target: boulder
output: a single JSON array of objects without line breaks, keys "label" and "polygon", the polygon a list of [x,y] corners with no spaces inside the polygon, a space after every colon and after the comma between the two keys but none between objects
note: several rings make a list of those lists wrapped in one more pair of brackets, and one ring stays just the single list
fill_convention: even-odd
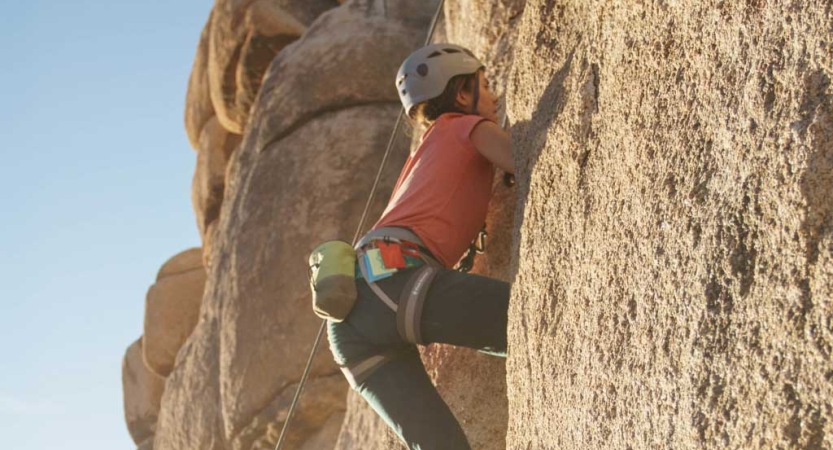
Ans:
[{"label": "boulder", "polygon": [[334,0],[315,0],[300,2],[289,0],[258,0],[247,2],[221,0],[216,2],[209,22],[207,75],[211,100],[219,121],[227,131],[242,134],[248,115],[266,69],[275,55],[305,32],[307,25],[324,11],[337,5]]},{"label": "boulder", "polygon": [[[442,345],[424,348],[421,355],[435,383],[477,448],[827,448],[833,446],[831,299],[833,295],[833,82],[833,10],[819,1],[796,4],[730,0],[713,4],[686,0],[633,5],[594,0],[463,0],[447,3],[440,34],[475,51],[484,61],[511,118],[517,185],[508,188],[497,173],[488,221],[491,249],[475,263],[475,272],[512,281],[508,361]],[[351,238],[398,107],[391,81],[401,59],[421,44],[436,2],[219,0],[202,35],[186,99],[186,126],[192,146],[200,150],[193,198],[210,270],[200,319],[180,350],[166,355],[173,369],[167,380],[158,422],[138,412],[127,418],[133,436],[161,449],[272,449],[320,321],[310,314],[303,259],[321,239]],[[344,384],[325,350],[320,351],[290,439],[297,449],[332,448],[337,423],[343,415],[336,450],[403,448],[358,395],[350,391],[345,412]],[[401,138],[369,217],[378,217],[404,158],[406,142]],[[237,151],[229,152],[229,140],[246,131]],[[190,272],[171,266],[162,270],[178,277]]]},{"label": "boulder", "polygon": [[480,353],[474,350],[446,345],[434,344],[420,349],[421,356],[427,371],[443,399],[447,403],[464,430],[472,448],[486,450],[506,449],[507,404],[505,359]]},{"label": "boulder", "polygon": [[129,432],[134,442],[138,444],[148,441],[152,441],[155,431],[162,397],[166,381],[146,368],[142,360],[142,339],[140,338],[127,349],[122,366],[123,397],[125,418]]},{"label": "boulder", "polygon": [[216,117],[212,117],[204,126],[200,138],[196,166],[192,182],[192,203],[203,244],[203,255],[209,255],[213,236],[210,232],[213,223],[218,220],[222,206],[225,188],[225,181],[228,162],[241,140],[240,136],[226,131],[220,124]]},{"label": "boulder", "polygon": [[[507,410],[505,360],[466,349],[443,345],[432,345],[421,350],[421,356],[428,372],[441,395],[460,422],[473,448],[484,449],[505,449]],[[496,92],[502,93],[511,63],[510,43],[515,29],[514,20],[523,8],[523,2],[503,2],[498,5],[486,1],[470,2],[446,3],[444,15],[434,35],[434,42],[454,42],[471,48],[487,66],[487,73]],[[488,252],[477,257],[472,272],[508,281],[512,277],[510,266],[515,191],[513,187],[503,183],[504,174],[496,172],[492,200],[487,218]],[[398,439],[357,394],[351,394],[346,417],[336,449],[365,448],[403,448]],[[412,147],[418,145],[422,130],[418,127],[414,129]]]},{"label": "boulder", "polygon": [[[166,396],[165,405],[178,412],[170,421],[160,421],[160,434],[164,436],[161,448],[189,448],[204,439],[209,443],[213,438],[211,432],[201,429],[221,417],[226,420],[225,427],[239,426],[225,435],[248,441],[234,444],[234,448],[247,448],[245,444],[260,434],[250,431],[253,421],[281,427],[280,409],[268,408],[302,373],[308,351],[320,322],[311,312],[305,265],[298,263],[298,255],[306,255],[318,241],[337,236],[347,237],[356,225],[373,178],[357,170],[344,170],[349,166],[370,165],[379,158],[377,151],[383,149],[397,106],[386,107],[366,106],[323,115],[311,121],[273,149],[261,153],[244,177],[232,166],[233,179],[246,181],[238,188],[248,195],[238,197],[236,183],[231,183],[229,202],[222,215],[210,273],[206,301],[206,323],[218,323],[217,335],[194,333],[191,340],[195,349],[180,351],[177,367],[169,380],[171,404]],[[315,430],[334,412],[342,410],[346,384],[332,361],[332,357],[325,351],[320,351],[312,370],[312,379],[335,375],[341,389],[335,398],[315,420],[305,424],[303,415],[297,416],[292,429]],[[197,423],[190,417],[207,415],[203,398],[210,382],[210,390],[220,397],[226,413],[211,420],[203,418]],[[208,376],[204,371],[218,363],[216,377],[225,384],[222,391],[209,380],[193,380]],[[355,195],[337,198],[331,195],[343,186],[362,186]],[[395,177],[391,174],[382,180],[388,193],[379,193],[382,199],[389,193]],[[220,355],[197,348],[220,345]],[[382,203],[378,200],[373,209],[376,214],[381,212]],[[275,224],[283,224],[282,233],[274,233]],[[349,139],[344,138],[346,130],[354,130]],[[405,148],[399,144],[399,154],[404,156]],[[247,157],[245,147],[240,159]]]},{"label": "boulder", "polygon": [[202,31],[188,86],[185,113],[185,125],[192,147],[198,148],[203,127],[216,115],[222,126],[227,130],[236,134],[241,134],[264,72],[273,57],[284,47],[299,37],[320,13],[337,5],[333,0],[317,0],[305,2],[297,2],[289,0],[258,0],[246,2],[223,0],[216,3]]},{"label": "boulder", "polygon": [[[274,442],[286,416],[283,403],[302,372],[320,321],[311,311],[305,260],[309,251],[324,239],[352,238],[399,109],[395,90],[376,98],[361,91],[376,86],[344,84],[337,89],[358,99],[377,98],[374,102],[343,103],[338,107],[317,100],[333,92],[331,85],[307,83],[316,74],[277,70],[274,63],[264,78],[264,84],[278,88],[261,90],[245,137],[228,164],[224,200],[211,251],[209,273],[200,322],[177,357],[163,404],[155,446],[161,449],[200,448],[252,448]],[[323,72],[331,69],[330,62],[346,52],[361,62],[350,62],[360,71],[353,78],[386,76],[391,84],[400,58],[379,61],[391,54],[404,55],[419,44],[431,13],[405,14],[420,9],[418,5],[375,2],[350,2],[328,13],[311,25],[302,38],[279,53],[278,59],[290,56],[308,66],[317,59]],[[325,349],[316,358],[311,371],[310,386],[331,384],[339,389],[327,388],[307,415],[299,413],[292,426],[299,431],[292,439],[302,447],[307,441],[333,435],[320,432],[331,417],[344,412],[345,381]],[[398,168],[384,173],[370,215],[378,218],[397,176]],[[390,165],[400,168],[407,154],[407,138],[396,139]],[[293,116],[292,125],[271,133],[274,123],[267,118]],[[372,45],[359,45],[372,32],[377,36]],[[265,146],[259,146],[261,133],[274,138]]]},{"label": "boulder", "polygon": [[527,0],[459,0],[444,4],[444,22],[447,42],[453,42],[468,48],[485,64],[493,92],[501,95],[505,93],[505,83],[512,65],[518,23]]},{"label": "boulder", "polygon": [[634,6],[594,0],[583,2],[528,0],[520,22],[508,92],[519,187],[516,241],[518,268],[513,287],[509,321],[509,448],[827,448],[833,435],[830,325],[833,270],[829,264],[833,149],[831,8],[819,2],[794,3],[725,1],[712,4],[685,0]]},{"label": "boulder", "polygon": [[[216,266],[222,270],[217,300],[245,298],[245,302],[229,302],[220,309],[225,355],[220,364],[224,379],[223,404],[227,426],[245,426],[255,412],[262,410],[285,384],[299,378],[307,359],[307,354],[321,321],[312,313],[305,258],[319,242],[335,238],[350,239],[357,225],[374,177],[362,168],[374,166],[384,148],[398,107],[369,105],[320,115],[271,147],[252,156],[253,148],[244,146],[242,158],[249,157],[242,183],[227,202],[219,227],[221,246],[213,256]],[[328,351],[321,351],[312,370],[312,377],[337,373]],[[379,214],[396,176],[391,173],[382,178],[383,187],[371,213]],[[400,164],[406,152],[404,138],[393,161]]]},{"label": "boulder", "polygon": [[207,272],[212,266],[212,261],[211,257],[213,253],[213,247],[216,240],[219,220],[211,221],[207,226],[203,240],[204,244],[203,249],[203,262]]},{"label": "boulder", "polygon": [[350,1],[324,14],[298,42],[278,55],[272,63],[264,80],[260,103],[252,119],[255,130],[247,138],[256,140],[251,144],[260,150],[283,138],[312,117],[322,112],[362,105],[399,102],[394,83],[399,65],[410,52],[421,45],[425,38],[435,2],[386,2],[379,0]]},{"label": "boulder", "polygon": [[202,264],[202,253],[200,247],[182,252],[175,256],[163,266],[155,283],[149,290],[146,298],[144,323],[143,354],[145,365],[156,374],[162,377],[168,376],[173,368],[177,353],[196,325],[199,316],[199,312],[206,280],[206,274]]},{"label": "boulder", "polygon": [[[218,363],[219,357],[219,325],[217,320],[206,315],[197,325],[189,338],[180,350],[174,369],[166,380],[166,386],[170,386],[163,396],[153,448],[160,450],[200,449],[205,450],[228,450],[222,428],[222,418],[219,406],[220,389]],[[212,293],[206,292],[206,299]]]},{"label": "boulder", "polygon": [[307,450],[332,449],[333,443],[336,442],[344,417],[344,412],[332,414],[326,421],[319,431],[307,440],[299,450]]},{"label": "boulder", "polygon": [[[508,416],[507,405],[505,360],[466,349],[443,345],[432,345],[421,350],[423,362],[439,392],[461,424],[474,449],[504,449]],[[435,41],[454,42],[471,48],[485,64],[493,89],[499,94],[503,93],[511,64],[511,40],[516,32],[515,19],[523,8],[523,2],[469,2],[446,3],[444,17],[435,34]],[[472,272],[507,281],[511,279],[511,250],[515,188],[504,183],[504,173],[496,171],[492,199],[487,217],[488,249],[486,253],[477,257]],[[356,401],[348,401],[348,411],[337,449],[360,448],[401,448],[398,440],[364,403],[358,396]],[[413,147],[419,144],[419,130],[415,130]]]},{"label": "boulder", "polygon": [[172,276],[178,275],[202,268],[201,248],[191,248],[175,255],[165,262],[157,273],[156,281]]},{"label": "boulder", "polygon": [[[331,448],[336,440],[344,412],[343,400],[348,388],[340,372],[329,376],[316,377],[308,381],[297,407],[293,421],[285,440],[285,448]],[[241,432],[234,437],[229,447],[236,450],[250,449],[255,450],[274,450],[293,399],[298,387],[298,382],[285,387],[264,410],[260,412]],[[338,420],[337,424],[333,424],[333,420]]]},{"label": "boulder", "polygon": [[201,33],[197,50],[190,75],[186,94],[184,119],[186,132],[193,150],[199,150],[203,127],[215,116],[215,110],[211,100],[210,87],[208,76],[208,49],[213,13],[213,9],[208,20]]}]

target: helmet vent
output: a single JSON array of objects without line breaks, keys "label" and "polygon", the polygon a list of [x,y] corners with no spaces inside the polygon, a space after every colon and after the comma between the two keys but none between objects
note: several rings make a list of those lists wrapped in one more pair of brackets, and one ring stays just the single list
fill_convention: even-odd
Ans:
[{"label": "helmet vent", "polygon": [[460,53],[460,51],[456,49],[451,48],[447,48],[443,50],[446,52],[444,53],[451,54],[456,53]]},{"label": "helmet vent", "polygon": [[428,59],[443,55],[442,54],[442,53],[438,51],[436,51],[427,56],[427,60]]},{"label": "helmet vent", "polygon": [[427,76],[429,71],[428,66],[423,63],[418,65],[416,69],[417,73],[421,76]]}]

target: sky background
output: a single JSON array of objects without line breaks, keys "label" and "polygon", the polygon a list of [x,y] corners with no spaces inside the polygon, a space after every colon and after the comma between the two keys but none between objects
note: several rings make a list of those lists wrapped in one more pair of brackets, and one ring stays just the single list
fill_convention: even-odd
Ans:
[{"label": "sky background", "polygon": [[124,351],[141,335],[145,294],[163,263],[177,252],[200,244],[190,201],[190,185],[196,156],[187,141],[183,123],[185,89],[201,31],[212,5],[212,0],[143,1],[63,0],[0,1],[0,145],[2,174],[0,181],[0,361],[0,424],[4,447],[13,450],[41,450],[58,447],[64,450],[110,450],[135,448],[126,428],[122,404],[121,367]]}]

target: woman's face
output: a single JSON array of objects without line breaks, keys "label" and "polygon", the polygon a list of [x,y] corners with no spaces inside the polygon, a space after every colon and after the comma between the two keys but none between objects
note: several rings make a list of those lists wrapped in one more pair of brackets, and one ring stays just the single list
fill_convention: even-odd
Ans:
[{"label": "woman's face", "polygon": [[[479,78],[479,98],[477,104],[476,114],[498,123],[498,98],[494,95],[490,89],[489,81],[485,75],[485,71],[481,70],[476,74]],[[458,96],[458,100],[464,111],[470,111],[474,100],[474,93],[461,90]]]}]

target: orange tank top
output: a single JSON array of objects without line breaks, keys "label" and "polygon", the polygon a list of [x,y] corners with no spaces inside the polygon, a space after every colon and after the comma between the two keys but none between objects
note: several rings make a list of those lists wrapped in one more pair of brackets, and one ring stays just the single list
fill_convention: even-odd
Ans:
[{"label": "orange tank top", "polygon": [[494,168],[490,161],[481,155],[471,142],[470,135],[476,124],[486,119],[480,116],[448,113],[440,116],[426,131],[418,148],[407,160],[398,179],[387,207],[373,228],[393,226],[408,228],[422,239],[427,248],[446,267],[454,267],[483,226],[490,200]]}]

